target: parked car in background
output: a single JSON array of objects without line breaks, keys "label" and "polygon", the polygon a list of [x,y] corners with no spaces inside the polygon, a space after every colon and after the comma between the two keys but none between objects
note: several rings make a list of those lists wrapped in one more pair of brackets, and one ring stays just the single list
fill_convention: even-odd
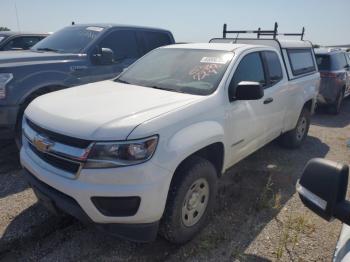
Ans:
[{"label": "parked car in background", "polygon": [[0,51],[10,51],[27,50],[40,41],[45,38],[48,34],[26,33],[21,32],[21,33],[10,31],[0,31]]},{"label": "parked car in background", "polygon": [[318,104],[321,106],[327,106],[333,114],[338,114],[341,108],[342,101],[345,97],[350,95],[350,58],[346,52],[339,49],[329,48],[327,49],[315,49],[316,59],[317,63],[321,76],[321,81],[319,94],[318,99]]},{"label": "parked car in background", "polygon": [[139,60],[115,79],[81,86],[44,95],[34,100],[26,109],[23,124],[23,146],[21,150],[21,160],[25,174],[41,202],[53,210],[61,210],[110,233],[128,239],[140,241],[150,241],[155,239],[158,229],[170,242],[183,243],[190,240],[204,227],[215,204],[218,178],[231,166],[276,138],[285,146],[292,148],[300,147],[307,135],[318,92],[319,76],[311,43],[304,41],[285,41],[257,39],[245,43],[243,38],[239,44],[225,43],[183,44],[158,48]]},{"label": "parked car in background", "polygon": [[67,27],[49,36],[38,43],[29,50],[21,52],[3,52],[0,56],[0,139],[7,139],[16,137],[19,145],[22,119],[23,113],[28,104],[35,98],[43,94],[74,86],[113,78],[144,54],[157,47],[174,43],[174,39],[170,31],[159,29],[108,24],[90,24],[86,25],[75,25]]},{"label": "parked car in background", "polygon": [[336,248],[333,261],[336,262],[346,262],[350,261],[350,202],[346,198],[348,186],[349,167],[350,166],[323,159],[313,159],[308,162],[296,187],[300,197],[304,205],[321,217],[331,222],[334,218],[338,219],[344,223],[342,229]]}]

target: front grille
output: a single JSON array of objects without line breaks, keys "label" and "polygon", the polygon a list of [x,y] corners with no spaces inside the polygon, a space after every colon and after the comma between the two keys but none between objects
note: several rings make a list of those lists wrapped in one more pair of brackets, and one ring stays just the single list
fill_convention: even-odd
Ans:
[{"label": "front grille", "polygon": [[67,172],[75,174],[79,171],[80,165],[80,163],[74,162],[67,160],[41,152],[35,148],[36,147],[29,143],[29,146],[32,151],[41,159],[47,163],[59,169],[61,169]]},{"label": "front grille", "polygon": [[35,131],[40,134],[45,136],[54,141],[58,142],[74,147],[82,148],[86,148],[90,145],[92,141],[76,138],[56,133],[38,126],[27,118],[26,120],[28,125]]}]

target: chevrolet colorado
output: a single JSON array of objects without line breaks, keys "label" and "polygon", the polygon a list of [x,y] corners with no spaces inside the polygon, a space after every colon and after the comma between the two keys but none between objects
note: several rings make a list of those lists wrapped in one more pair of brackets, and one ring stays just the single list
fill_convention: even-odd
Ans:
[{"label": "chevrolet colorado", "polygon": [[307,135],[318,92],[319,76],[312,46],[308,41],[295,41],[255,39],[238,43],[210,43],[173,45],[156,49],[140,59],[115,79],[81,86],[41,96],[33,101],[26,110],[23,122],[23,146],[21,150],[21,162],[24,168],[24,172],[40,201],[53,210],[62,210],[87,223],[92,223],[111,234],[137,241],[150,241],[155,239],[158,231],[170,241],[176,243],[185,243],[204,227],[215,204],[218,178],[231,166],[276,138],[285,146],[295,148],[300,146]]}]

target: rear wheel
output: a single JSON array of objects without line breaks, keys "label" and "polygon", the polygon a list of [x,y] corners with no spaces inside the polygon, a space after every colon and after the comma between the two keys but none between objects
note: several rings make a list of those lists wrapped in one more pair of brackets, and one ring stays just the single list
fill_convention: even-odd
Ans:
[{"label": "rear wheel", "polygon": [[329,108],[330,113],[334,114],[336,115],[340,113],[342,103],[344,96],[344,91],[341,91],[337,96],[337,98],[334,104],[330,105]]},{"label": "rear wheel", "polygon": [[161,222],[160,233],[169,241],[175,243],[184,243],[192,239],[207,223],[212,209],[215,203],[217,188],[217,173],[215,168],[212,163],[205,159],[197,156],[192,156],[182,164],[176,173],[171,185],[168,197],[166,208]]},{"label": "rear wheel", "polygon": [[281,144],[286,147],[289,148],[299,148],[307,136],[310,124],[310,113],[308,109],[304,107],[299,117],[296,127],[292,130],[285,133],[281,135],[280,140]]}]

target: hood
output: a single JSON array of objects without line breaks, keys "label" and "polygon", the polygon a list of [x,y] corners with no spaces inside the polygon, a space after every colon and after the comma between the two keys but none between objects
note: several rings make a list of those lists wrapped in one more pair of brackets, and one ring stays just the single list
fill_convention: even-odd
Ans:
[{"label": "hood", "polygon": [[34,64],[45,63],[57,60],[61,61],[68,60],[77,59],[81,57],[85,57],[85,54],[68,54],[64,53],[46,52],[32,51],[29,50],[25,51],[2,51],[0,55],[0,68],[2,67],[17,66],[21,64]]},{"label": "hood", "polygon": [[124,84],[109,80],[107,81],[97,82],[47,94],[35,99],[27,108],[25,114],[31,121],[44,128],[60,134],[90,140],[102,141],[111,140],[125,140],[134,128],[138,125],[146,121],[203,98],[203,96],[199,96],[173,92],[139,86]]}]

